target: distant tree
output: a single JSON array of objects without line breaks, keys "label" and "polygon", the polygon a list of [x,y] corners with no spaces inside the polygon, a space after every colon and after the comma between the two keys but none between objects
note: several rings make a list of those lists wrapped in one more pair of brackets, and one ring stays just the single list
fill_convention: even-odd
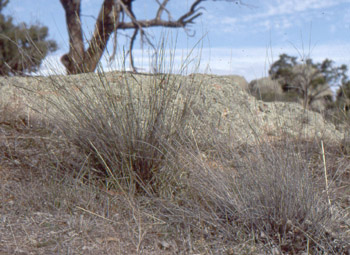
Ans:
[{"label": "distant tree", "polygon": [[347,74],[348,69],[346,65],[344,64],[339,67],[335,67],[333,66],[334,62],[332,60],[326,59],[323,62],[316,65],[317,69],[323,74],[323,77],[327,83],[332,84],[341,84],[346,83],[346,82],[348,78],[346,72]]},{"label": "distant tree", "polygon": [[338,67],[334,67],[334,63],[332,60],[326,59],[321,63],[315,64],[310,58],[302,62],[298,62],[296,57],[292,57],[282,53],[279,60],[273,63],[269,71],[271,78],[278,81],[281,85],[284,91],[288,93],[293,93],[302,100],[303,108],[309,108],[317,101],[323,100],[325,103],[333,101],[333,94],[330,87],[337,85],[342,81],[347,70],[345,65]]},{"label": "distant tree", "polygon": [[278,60],[271,65],[269,72],[270,77],[274,80],[277,80],[281,82],[282,88],[287,89],[284,87],[288,87],[288,81],[293,79],[294,75],[292,71],[292,68],[298,64],[297,59],[298,58],[291,56],[286,55],[288,54],[281,54]]},{"label": "distant tree", "polygon": [[0,76],[9,75],[24,75],[33,72],[38,71],[43,59],[48,55],[48,53],[56,50],[57,46],[55,42],[51,40],[47,40],[48,32],[48,28],[44,26],[34,25],[29,26],[24,23],[17,25],[13,24],[13,20],[12,17],[7,17],[2,14],[2,10],[9,2],[9,0],[0,0]]},{"label": "distant tree", "polygon": [[[349,111],[350,109],[350,81],[345,74],[342,79],[342,84],[339,88],[337,92],[337,98],[336,105],[342,109],[346,111]],[[345,65],[345,73],[347,69],[347,68]]]},{"label": "distant tree", "polygon": [[[133,34],[131,37],[128,52],[132,69],[136,71],[133,61],[132,52],[134,41],[139,33],[143,42],[146,42],[152,46],[152,43],[147,34],[145,29],[152,27],[182,28],[187,29],[190,24],[193,24],[196,19],[202,15],[200,4],[207,0],[191,0],[192,4],[184,13],[184,14],[176,19],[173,19],[170,10],[168,10],[167,5],[170,0],[153,0],[158,6],[153,19],[138,19],[135,15],[133,2],[143,3],[142,1],[128,0],[104,0],[100,12],[96,21],[95,28],[92,38],[88,42],[88,47],[85,51],[84,45],[81,18],[81,0],[60,0],[65,11],[69,37],[69,44],[70,48],[68,53],[61,57],[61,61],[69,74],[74,74],[94,71],[101,58],[110,37],[113,32],[115,32],[114,50],[112,56],[114,56],[116,49],[116,38],[118,30],[126,30],[133,29]],[[237,4],[242,0],[223,0],[221,1],[234,2]],[[167,15],[165,20],[163,15]],[[186,8],[184,4],[182,8]]]},{"label": "distant tree", "polygon": [[350,81],[348,81],[348,82],[342,85],[337,92],[337,101],[338,101],[340,106],[346,110],[349,110],[350,108]]}]

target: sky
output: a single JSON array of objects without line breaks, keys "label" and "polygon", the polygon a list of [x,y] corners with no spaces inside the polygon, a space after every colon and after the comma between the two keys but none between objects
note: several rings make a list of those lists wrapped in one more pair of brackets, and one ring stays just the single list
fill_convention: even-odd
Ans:
[{"label": "sky", "polygon": [[[242,75],[249,81],[267,76],[270,65],[279,58],[280,54],[285,53],[300,59],[310,57],[316,62],[321,62],[327,58],[335,61],[336,65],[347,64],[350,68],[350,0],[241,0],[241,5],[233,0],[208,0],[201,4],[203,15],[196,20],[195,24],[189,26],[187,31],[180,29],[151,28],[146,30],[154,45],[158,45],[163,37],[174,56],[174,69],[179,69],[189,63],[186,73],[201,72],[223,75]],[[62,55],[68,52],[68,34],[65,21],[65,14],[59,0],[10,0],[4,11],[4,15],[11,15],[16,23],[25,22],[31,24],[40,24],[49,27],[49,37],[58,43],[59,49],[46,58],[40,71],[43,74],[53,73],[57,74],[66,72],[58,60]],[[101,61],[103,68],[108,71],[123,68],[123,48],[128,46],[128,37],[132,31],[121,31],[118,35],[117,58],[112,63],[108,60],[113,48],[113,38],[111,38],[106,52]],[[103,0],[82,0],[82,24],[86,39],[90,38],[94,28],[94,23],[101,7]],[[148,44],[142,44],[139,40],[135,42],[134,53],[135,65],[142,71],[149,71],[152,60],[152,52]],[[138,19],[150,19],[155,16],[157,5],[156,0],[135,0],[133,7],[135,15]],[[176,19],[185,13],[195,0],[170,0],[167,6],[172,18]],[[163,19],[169,18],[164,14]],[[128,61],[125,67],[129,68]]]}]

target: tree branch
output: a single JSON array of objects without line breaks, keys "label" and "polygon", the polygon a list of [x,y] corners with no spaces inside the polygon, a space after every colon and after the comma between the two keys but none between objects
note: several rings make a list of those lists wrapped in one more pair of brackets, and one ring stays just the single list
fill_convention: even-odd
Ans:
[{"label": "tree branch", "polygon": [[137,25],[131,22],[121,22],[119,25],[119,29],[124,29],[122,30],[131,29],[135,29],[140,27],[144,28],[155,27],[162,27],[177,28],[184,27],[185,25],[177,21],[169,21],[153,19],[151,20],[139,20]]},{"label": "tree branch", "polygon": [[134,64],[132,50],[133,50],[134,42],[136,38],[138,31],[138,29],[135,29],[135,30],[132,37],[131,38],[129,49],[130,64],[132,69],[132,71],[136,73],[137,71],[137,70]]},{"label": "tree branch", "polygon": [[113,11],[114,16],[115,14],[114,21],[115,19],[114,26],[114,35],[113,50],[112,54],[109,59],[109,61],[113,61],[111,60],[114,59],[117,51],[117,29],[119,25],[120,11],[120,5],[118,3],[112,8],[117,8],[115,9],[117,10]]},{"label": "tree branch", "polygon": [[167,4],[169,0],[164,0],[162,4],[160,4],[159,0],[156,0],[157,2],[160,6],[158,10],[156,15],[156,19],[160,20],[161,18],[161,16],[164,10],[168,13],[169,17],[169,21],[171,18],[170,13],[165,7]]},{"label": "tree branch", "polygon": [[[202,13],[197,11],[204,8],[203,7],[195,9],[200,3],[204,1],[205,0],[196,0],[192,5],[189,11],[183,15],[177,20],[174,21],[170,20],[164,20],[160,19],[160,16],[165,8],[166,3],[167,4],[168,0],[165,0],[161,5],[158,10],[157,14],[155,18],[150,20],[132,20],[132,22],[124,22],[124,21],[119,23],[118,29],[134,29],[139,28],[157,27],[161,26],[162,27],[177,28],[184,27],[188,24],[193,23],[193,21],[197,18],[202,15]],[[123,9],[126,6],[124,5]],[[127,12],[128,16],[131,16],[128,14]]]},{"label": "tree branch", "polygon": [[115,18],[119,16],[120,9],[115,8],[114,0],[105,0],[103,4],[97,20],[94,33],[90,41],[89,46],[86,52],[86,58],[89,58],[86,62],[88,70],[95,70],[96,67],[104,51],[111,33],[116,29],[119,29],[119,27],[115,27],[116,22]]},{"label": "tree branch", "polygon": [[[183,26],[186,26],[186,24],[191,23],[193,23],[193,20],[202,15],[202,12],[196,14],[196,12],[201,9],[203,9],[203,7],[201,7],[196,10],[196,7],[204,0],[196,0],[192,5],[189,12],[188,12],[179,18],[178,21],[179,22],[183,24]],[[186,21],[185,19],[189,18],[190,16],[191,18],[188,20]],[[195,16],[192,17],[191,16],[193,15]]]},{"label": "tree branch", "polygon": [[80,0],[60,0],[61,3],[65,11],[66,17],[66,21],[68,29],[69,37],[69,49],[70,47],[69,53],[62,56],[61,61],[69,72],[70,73],[75,73],[84,70],[83,66],[79,63],[82,63],[84,58],[84,48],[82,31],[81,26],[80,11],[81,13],[80,4]]}]

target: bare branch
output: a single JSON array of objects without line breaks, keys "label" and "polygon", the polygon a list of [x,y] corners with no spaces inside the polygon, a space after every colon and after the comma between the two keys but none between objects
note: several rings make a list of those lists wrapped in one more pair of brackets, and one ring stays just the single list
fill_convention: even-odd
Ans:
[{"label": "bare branch", "polygon": [[[148,37],[146,32],[144,30],[142,25],[136,18],[131,9],[128,8],[125,4],[125,3],[119,0],[120,5],[122,8],[124,13],[125,13],[129,16],[132,21],[132,25],[133,23],[135,26],[134,28],[140,31],[140,34],[142,39],[145,38],[148,44],[152,45],[151,41]],[[118,28],[120,29],[124,29],[119,25]]]},{"label": "bare branch", "polygon": [[187,24],[184,24],[178,21],[168,21],[152,19],[153,20],[139,20],[137,25],[131,22],[121,22],[119,25],[119,29],[135,29],[140,27],[144,28],[155,27],[161,27],[178,28],[183,27]]},{"label": "bare branch", "polygon": [[117,22],[114,18],[119,15],[111,12],[116,12],[121,11],[116,9],[113,0],[104,0],[102,7],[97,20],[94,33],[90,41],[89,46],[86,52],[86,58],[89,58],[89,61],[87,61],[89,71],[90,70],[95,70],[96,66],[100,59],[104,50],[105,50],[108,40],[111,34],[115,28],[115,23]]},{"label": "bare branch", "polygon": [[141,31],[144,28],[155,27],[159,27],[159,26],[163,27],[176,28],[184,27],[188,24],[192,22],[197,18],[203,14],[201,12],[197,13],[200,9],[205,9],[202,7],[195,9],[200,3],[205,0],[196,0],[192,5],[189,11],[182,16],[176,21],[168,20],[163,20],[159,18],[158,13],[162,14],[161,7],[165,8],[165,4],[169,1],[165,0],[159,9],[155,18],[150,20],[137,20],[133,17],[132,19],[130,12],[126,8],[125,4],[121,3],[121,5],[126,13],[131,18],[132,22],[120,22],[118,29],[134,29],[139,28]]},{"label": "bare branch", "polygon": [[198,10],[203,9],[205,8],[201,7],[196,10],[195,8],[201,3],[205,0],[196,0],[192,5],[189,12],[188,12],[182,16],[178,19],[178,22],[182,23],[184,27],[187,23],[193,23],[193,20],[202,15],[202,13],[201,12],[197,14],[188,20],[184,20],[190,17],[195,14]]},{"label": "bare branch", "polygon": [[159,0],[156,0],[156,1],[160,6],[158,10],[156,15],[156,19],[160,20],[161,18],[161,16],[164,10],[168,13],[169,19],[170,20],[171,18],[170,13],[165,7],[167,4],[169,0],[164,0],[162,4],[160,4]]},{"label": "bare branch", "polygon": [[113,50],[111,57],[110,55],[109,61],[113,61],[111,60],[114,59],[117,51],[117,29],[119,25],[120,11],[120,6],[117,2],[116,5],[112,7],[117,9],[115,10],[113,10],[113,15],[115,15],[114,20],[115,20],[114,25],[114,33]]},{"label": "bare branch", "polygon": [[138,31],[138,29],[135,29],[135,30],[132,37],[131,38],[129,50],[130,64],[133,72],[136,73],[137,73],[137,69],[136,69],[134,64],[132,50],[133,50],[134,42],[136,38]]},{"label": "bare branch", "polygon": [[135,16],[131,10],[131,9],[128,8],[125,3],[121,0],[120,0],[118,1],[117,1],[120,5],[121,6],[124,13],[128,15],[132,22],[137,23],[136,17]]}]

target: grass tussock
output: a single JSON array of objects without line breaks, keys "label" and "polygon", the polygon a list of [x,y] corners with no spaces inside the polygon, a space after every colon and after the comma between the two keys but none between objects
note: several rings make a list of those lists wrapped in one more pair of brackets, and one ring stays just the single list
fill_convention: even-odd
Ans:
[{"label": "grass tussock", "polygon": [[93,84],[73,90],[63,87],[59,80],[51,84],[51,91],[59,91],[59,96],[49,98],[49,102],[53,107],[53,111],[47,114],[52,123],[58,126],[68,140],[77,146],[88,159],[90,166],[98,176],[106,178],[110,184],[117,188],[133,193],[141,192],[154,193],[162,183],[157,177],[169,152],[169,147],[178,139],[188,123],[192,98],[198,89],[192,90],[187,88],[191,85],[185,81],[179,81],[175,75],[158,73],[154,75],[144,75],[142,79],[131,74],[124,73],[116,76],[112,80],[100,71],[97,76],[85,78],[93,80]]},{"label": "grass tussock", "polygon": [[[332,254],[347,254],[349,247],[349,236],[344,235],[346,216],[349,212],[334,209],[335,204],[329,205],[322,174],[322,165],[320,159],[319,146],[313,142],[305,142],[285,138],[275,144],[262,142],[256,146],[233,147],[226,137],[225,141],[217,141],[212,146],[212,150],[202,151],[197,147],[187,150],[176,164],[186,169],[188,175],[185,179],[185,191],[178,197],[179,207],[173,209],[168,217],[174,220],[177,210],[181,211],[191,219],[191,223],[198,233],[205,236],[214,243],[219,236],[223,243],[235,242],[237,246],[250,240],[256,247],[267,252],[275,251],[279,254],[297,254],[307,251],[311,254],[327,253]],[[341,179],[347,183],[346,170],[332,175],[331,201],[338,201],[334,194],[336,188],[335,179]]]}]

